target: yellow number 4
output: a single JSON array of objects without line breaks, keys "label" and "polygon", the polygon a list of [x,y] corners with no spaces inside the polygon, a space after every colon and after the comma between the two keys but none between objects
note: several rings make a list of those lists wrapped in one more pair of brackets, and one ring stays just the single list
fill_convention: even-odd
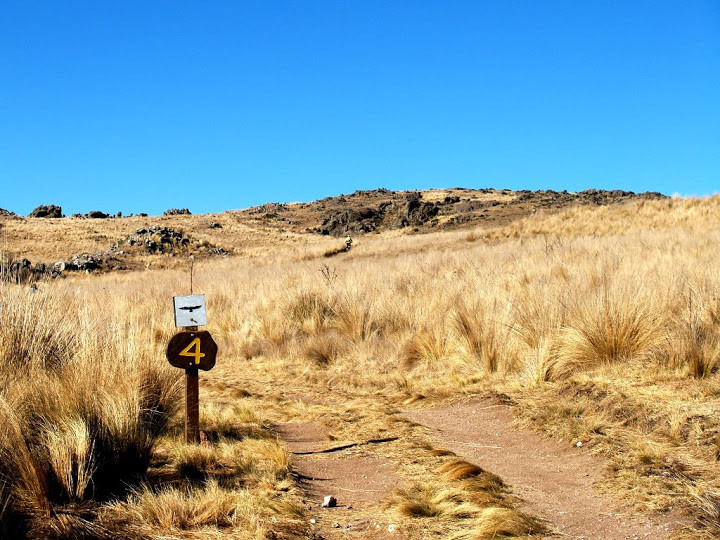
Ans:
[{"label": "yellow number 4", "polygon": [[[201,359],[206,355],[202,352],[201,354],[200,343],[201,345],[200,338],[197,337],[192,340],[188,346],[179,353],[180,356],[193,357],[195,360],[195,364],[199,364]],[[193,353],[192,351],[193,347],[195,349]]]}]

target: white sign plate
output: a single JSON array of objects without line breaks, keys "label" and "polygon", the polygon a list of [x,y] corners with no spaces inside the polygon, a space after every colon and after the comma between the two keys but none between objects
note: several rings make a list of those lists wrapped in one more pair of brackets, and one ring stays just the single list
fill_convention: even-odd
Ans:
[{"label": "white sign plate", "polygon": [[176,327],[185,327],[206,325],[207,321],[206,304],[204,295],[191,295],[187,296],[177,296],[173,297],[175,320]]}]

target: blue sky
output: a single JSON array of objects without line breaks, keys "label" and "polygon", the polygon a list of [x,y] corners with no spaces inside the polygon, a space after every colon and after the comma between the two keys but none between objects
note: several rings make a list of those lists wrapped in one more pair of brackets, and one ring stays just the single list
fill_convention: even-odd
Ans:
[{"label": "blue sky", "polygon": [[170,207],[189,207],[195,214],[241,208],[270,201],[300,201],[371,188],[416,189],[451,186],[571,190],[602,188],[703,195],[720,190],[720,2],[712,1],[390,1],[126,1],[120,2],[5,0],[0,7],[0,206],[25,215],[39,204],[59,203],[67,214],[92,210],[159,213]]}]

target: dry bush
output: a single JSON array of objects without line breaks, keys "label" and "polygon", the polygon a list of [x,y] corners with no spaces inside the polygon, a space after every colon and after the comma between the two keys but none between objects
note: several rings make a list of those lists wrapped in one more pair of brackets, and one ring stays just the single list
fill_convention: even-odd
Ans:
[{"label": "dry bush", "polygon": [[478,302],[471,304],[464,302],[456,308],[454,320],[454,328],[459,340],[460,346],[467,361],[480,366],[486,373],[492,373],[496,371],[507,356],[507,351],[502,349],[508,340],[508,334],[507,327],[493,318],[498,315],[498,308],[497,303],[491,307]]},{"label": "dry bush", "polygon": [[327,366],[333,363],[345,352],[347,348],[344,342],[336,332],[327,332],[310,338],[303,351],[303,356],[318,366]]},{"label": "dry bush", "polygon": [[[4,290],[3,311],[9,314],[11,323],[2,333],[3,349],[15,359],[15,369],[6,373],[0,403],[5,412],[4,432],[0,444],[0,475],[4,480],[3,500],[0,504],[5,508],[2,527],[9,531],[16,526],[43,535],[68,535],[74,537],[102,533],[87,520],[92,518],[92,503],[123,495],[131,483],[140,480],[147,469],[155,442],[177,410],[177,376],[168,369],[143,362],[142,352],[132,348],[137,355],[133,364],[116,361],[124,356],[119,348],[125,341],[108,339],[108,334],[95,328],[93,338],[77,333],[78,327],[62,296],[47,296],[39,300],[22,292]],[[107,340],[104,347],[96,347],[101,340]],[[24,342],[29,337],[37,342],[30,344]]]},{"label": "dry bush", "polygon": [[74,352],[76,339],[70,325],[63,323],[63,312],[60,304],[51,302],[46,296],[29,293],[22,288],[5,286],[0,301],[0,312],[2,316],[2,323],[0,327],[0,351],[8,367],[15,371],[28,368],[30,364],[43,368],[53,368],[69,360]]},{"label": "dry bush", "polygon": [[713,291],[707,291],[702,295],[693,287],[689,287],[681,310],[676,316],[668,336],[667,346],[669,361],[673,367],[685,367],[692,376],[700,378],[707,378],[714,374],[720,366],[720,303],[714,296]]},{"label": "dry bush", "polygon": [[380,332],[382,327],[375,312],[373,299],[364,295],[346,293],[339,301],[335,310],[335,317],[332,323],[332,327],[341,335],[353,342],[361,342],[369,339]]},{"label": "dry bush", "polygon": [[548,531],[547,526],[536,518],[508,508],[496,507],[489,507],[481,510],[468,529],[450,536],[454,540],[491,540],[499,538],[527,537],[537,535],[541,537]]},{"label": "dry bush", "polygon": [[551,369],[554,378],[567,376],[574,371],[590,369],[607,364],[637,361],[652,356],[662,339],[663,327],[656,308],[646,299],[640,299],[627,293],[615,299],[606,289],[598,296],[582,302],[565,326],[561,328],[553,344],[554,363]]},{"label": "dry bush", "polygon": [[442,520],[459,520],[462,524],[461,530],[448,536],[454,538],[489,539],[507,537],[522,537],[546,534],[547,526],[538,519],[508,507],[497,505],[499,497],[492,495],[485,499],[480,498],[459,486],[448,487],[431,484],[413,484],[411,487],[396,489],[386,501],[389,508],[400,516],[408,518],[420,518]]}]

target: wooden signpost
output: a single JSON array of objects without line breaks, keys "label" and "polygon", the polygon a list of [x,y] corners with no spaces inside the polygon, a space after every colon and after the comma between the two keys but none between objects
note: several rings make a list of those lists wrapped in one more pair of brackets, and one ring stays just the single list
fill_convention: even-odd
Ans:
[{"label": "wooden signpost", "polygon": [[181,327],[182,331],[172,337],[167,347],[166,356],[171,365],[178,368],[185,369],[186,377],[186,400],[185,431],[187,443],[199,443],[200,439],[199,424],[199,381],[198,370],[211,370],[215,365],[218,348],[210,333],[206,331],[198,331],[198,325],[207,325],[207,319],[204,295],[174,296],[175,317],[176,327]]}]

